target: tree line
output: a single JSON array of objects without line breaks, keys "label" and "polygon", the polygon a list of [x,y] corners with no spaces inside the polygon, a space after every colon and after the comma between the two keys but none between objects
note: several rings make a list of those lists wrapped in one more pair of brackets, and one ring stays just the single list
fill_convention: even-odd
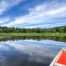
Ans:
[{"label": "tree line", "polygon": [[12,28],[0,26],[0,33],[54,33],[58,32],[61,33],[65,33],[66,31],[66,26],[57,27],[51,28],[38,28],[40,27],[36,28],[20,28],[10,27]]}]

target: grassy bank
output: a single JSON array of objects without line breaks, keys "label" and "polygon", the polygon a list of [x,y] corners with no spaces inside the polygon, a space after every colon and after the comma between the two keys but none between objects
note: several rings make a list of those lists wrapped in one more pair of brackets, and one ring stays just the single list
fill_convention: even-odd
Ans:
[{"label": "grassy bank", "polygon": [[62,36],[66,36],[66,33],[0,33],[0,38],[7,37],[5,38],[10,37],[23,36],[59,36],[57,37]]}]

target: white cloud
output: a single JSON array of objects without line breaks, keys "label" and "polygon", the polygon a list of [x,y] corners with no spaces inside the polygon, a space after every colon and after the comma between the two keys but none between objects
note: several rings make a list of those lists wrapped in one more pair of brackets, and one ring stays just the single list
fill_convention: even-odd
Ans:
[{"label": "white cloud", "polygon": [[31,26],[27,26],[23,28],[34,28],[39,27],[43,28],[47,28],[51,27],[49,28],[56,27],[66,25],[66,22],[62,23],[64,22],[60,23],[56,23],[50,24],[52,23],[48,24],[39,25]]},{"label": "white cloud", "polygon": [[56,15],[65,11],[66,11],[66,7],[62,7],[54,10],[51,10],[46,13],[46,15]]},{"label": "white cloud", "polygon": [[13,6],[18,4],[22,1],[24,0],[0,0],[0,15],[4,13],[3,12],[7,11],[9,9]]},{"label": "white cloud", "polygon": [[66,17],[66,8],[64,3],[61,4],[57,3],[55,3],[51,4],[53,3],[46,4],[48,3],[44,3],[44,4],[37,6],[34,8],[30,8],[29,10],[29,14],[25,15],[26,16],[21,16],[14,19],[14,21],[10,21],[10,23],[4,25],[4,26],[8,26],[8,27],[17,25],[22,24],[23,25],[36,24],[43,22],[45,23],[48,22],[46,23],[54,21],[54,18],[65,17]]},{"label": "white cloud", "polygon": [[0,19],[0,23],[4,23],[10,21],[10,18],[6,17],[8,18],[4,18]]}]

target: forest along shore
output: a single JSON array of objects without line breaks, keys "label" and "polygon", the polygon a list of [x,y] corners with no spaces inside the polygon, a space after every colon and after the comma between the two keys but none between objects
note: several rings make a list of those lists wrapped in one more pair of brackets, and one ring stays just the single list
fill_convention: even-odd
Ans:
[{"label": "forest along shore", "polygon": [[66,36],[66,26],[57,27],[51,28],[18,28],[10,27],[12,28],[6,27],[4,27],[0,26],[0,38],[4,38],[4,37],[8,38],[18,36],[29,36],[27,37],[32,36],[54,36],[52,37],[57,36],[59,37],[60,36],[64,37],[62,36]]}]

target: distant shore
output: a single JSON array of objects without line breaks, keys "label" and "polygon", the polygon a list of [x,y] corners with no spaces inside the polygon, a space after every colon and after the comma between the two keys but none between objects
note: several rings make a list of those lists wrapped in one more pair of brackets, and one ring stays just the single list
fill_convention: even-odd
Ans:
[{"label": "distant shore", "polygon": [[0,38],[4,38],[5,37],[6,38],[11,37],[24,36],[29,36],[27,37],[32,36],[37,36],[41,37],[42,35],[42,37],[47,36],[51,36],[55,37],[53,36],[62,37],[66,36],[66,33],[0,33]]}]

